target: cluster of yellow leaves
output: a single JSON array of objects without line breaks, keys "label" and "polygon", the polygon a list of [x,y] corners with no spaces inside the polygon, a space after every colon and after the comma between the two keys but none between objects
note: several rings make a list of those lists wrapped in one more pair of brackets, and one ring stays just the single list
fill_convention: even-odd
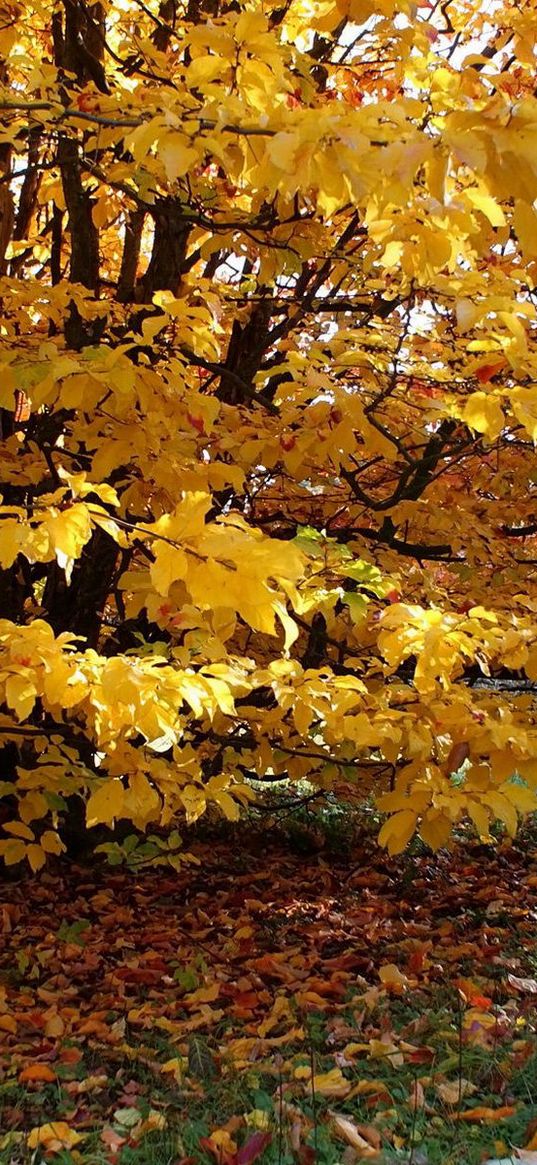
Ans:
[{"label": "cluster of yellow leaves", "polygon": [[[265,537],[258,531],[249,527],[241,515],[233,514],[214,523],[206,523],[206,517],[211,506],[211,497],[204,493],[186,495],[173,512],[166,514],[151,526],[143,528],[154,540],[154,560],[149,572],[151,584],[158,595],[167,598],[174,584],[183,583],[182,601],[189,601],[200,610],[237,612],[250,627],[268,634],[274,634],[276,613],[284,626],[286,633],[286,648],[292,645],[299,632],[285,610],[286,594],[295,597],[295,585],[303,573],[304,558],[297,549]],[[279,591],[270,586],[273,578],[284,589]]]},{"label": "cluster of yellow leaves", "polygon": [[378,643],[379,651],[390,667],[395,669],[411,655],[417,659],[413,682],[421,695],[433,694],[439,682],[447,690],[468,664],[477,662],[485,674],[490,675],[493,667],[500,664],[513,669],[524,668],[529,678],[537,678],[537,629],[532,618],[507,618],[501,621],[495,612],[476,606],[464,614],[396,603],[383,613]]},{"label": "cluster of yellow leaves", "polygon": [[[60,166],[44,154],[27,238],[11,238],[2,285],[0,406],[10,412],[22,392],[33,420],[62,421],[51,443],[17,431],[0,446],[1,479],[16,487],[0,507],[0,568],[32,581],[22,623],[0,622],[0,687],[3,737],[22,729],[40,756],[3,790],[18,795],[21,822],[8,822],[0,850],[9,862],[26,856],[34,869],[61,846],[55,823],[66,793],[85,796],[88,826],[129,818],[140,830],[183,814],[192,822],[213,802],[232,819],[250,794],[239,772],[361,787],[366,772],[397,774],[395,788],[379,802],[390,817],[380,837],[395,852],[417,829],[433,848],[445,844],[454,822],[468,815],[484,837],[497,816],[513,831],[520,815],[534,808],[536,730],[530,700],[468,689],[458,682],[470,666],[487,675],[505,667],[537,680],[537,629],[531,579],[518,582],[498,530],[534,520],[534,482],[524,449],[537,439],[537,357],[534,350],[537,170],[537,99],[533,91],[535,34],[526,12],[493,13],[494,55],[476,53],[492,34],[479,7],[453,3],[446,31],[437,11],[402,0],[292,0],[282,11],[245,2],[205,19],[178,18],[165,51],[157,45],[152,15],[136,5],[105,3],[107,93],[71,78],[67,89],[46,40],[56,5],[20,0],[17,20],[0,30],[6,148],[14,151],[14,188],[28,158],[28,144],[61,138],[82,152],[81,185],[100,242],[101,294],[49,276],[53,256],[47,224],[61,217],[71,231]],[[55,563],[71,586],[97,528],[125,554],[98,650],[88,650],[69,633],[55,636],[48,623],[41,565]],[[145,216],[136,298],[164,206],[175,216],[176,242],[184,229],[185,261],[175,289],[157,290],[138,315],[117,296],[125,225],[134,206]],[[269,309],[265,345],[252,375],[229,359],[237,334],[255,336],[261,307]],[[161,628],[163,641],[117,652],[113,636],[123,615]],[[304,638],[318,615],[327,633],[326,666],[307,668]],[[337,534],[338,522],[353,540],[346,560],[329,540],[287,539],[299,525]],[[452,453],[426,471],[427,491],[414,489],[437,435],[456,428]],[[106,338],[70,351],[64,325],[72,312]],[[419,559],[433,532],[455,568],[434,574]],[[141,73],[120,67],[129,50],[146,63]],[[30,823],[50,816],[53,824],[37,838]],[[43,44],[43,63],[33,63],[35,30]],[[396,552],[418,545],[402,570]],[[258,689],[270,689],[273,702],[259,708]],[[221,770],[208,777],[216,752]]]}]

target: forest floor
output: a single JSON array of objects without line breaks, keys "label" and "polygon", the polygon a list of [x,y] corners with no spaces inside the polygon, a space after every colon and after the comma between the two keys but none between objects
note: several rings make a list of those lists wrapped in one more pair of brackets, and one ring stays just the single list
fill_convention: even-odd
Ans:
[{"label": "forest floor", "polygon": [[233,828],[230,835],[196,840],[192,848],[201,864],[176,872],[167,868],[137,874],[100,865],[61,864],[35,878],[6,882],[0,900],[0,1160],[5,1165],[51,1160],[59,1165],[279,1165],[351,1165],[362,1160],[409,1165],[474,1165],[486,1161],[537,1163],[537,843],[534,831],[494,849],[468,841],[435,857],[419,848],[395,860],[378,849],[371,831],[325,845],[297,832],[284,836]]}]

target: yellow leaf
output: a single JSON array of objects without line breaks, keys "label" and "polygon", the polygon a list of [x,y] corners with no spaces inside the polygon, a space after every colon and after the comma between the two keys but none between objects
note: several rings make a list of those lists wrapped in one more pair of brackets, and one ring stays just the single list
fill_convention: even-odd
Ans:
[{"label": "yellow leaf", "polygon": [[296,154],[300,144],[300,140],[297,133],[293,132],[279,132],[272,137],[268,144],[267,151],[268,155],[275,166],[286,172],[292,171],[294,167]]},{"label": "yellow leaf", "polygon": [[537,255],[537,214],[533,206],[530,206],[527,202],[517,199],[515,203],[513,218],[513,224],[525,259],[534,259]]},{"label": "yellow leaf", "polygon": [[222,790],[214,793],[213,798],[222,810],[226,818],[229,820],[235,821],[239,819],[240,815],[240,809],[237,803],[227,792]]},{"label": "yellow leaf", "polygon": [[45,1026],[45,1034],[50,1037],[56,1039],[63,1035],[65,1031],[65,1024],[61,1016],[56,1013],[53,1013],[47,1018]]},{"label": "yellow leaf", "polygon": [[491,440],[495,440],[500,434],[505,425],[504,415],[497,397],[489,393],[480,391],[471,394],[467,400],[461,417],[469,427],[488,436]]},{"label": "yellow leaf", "polygon": [[188,570],[188,563],[187,556],[181,548],[161,542],[157,547],[155,553],[155,561],[151,564],[150,571],[151,580],[158,593],[163,596],[167,596],[172,585],[177,581],[185,578]]},{"label": "yellow leaf", "polygon": [[91,522],[87,506],[82,503],[75,503],[67,509],[62,511],[55,511],[44,521],[44,526],[49,535],[51,544],[57,556],[61,554],[70,559],[77,559],[80,555],[84,546],[89,540],[91,536]]},{"label": "yellow leaf", "polygon": [[465,196],[477,210],[484,214],[493,227],[497,227],[504,226],[506,222],[505,216],[500,206],[492,196],[481,189],[473,187],[466,189]]},{"label": "yellow leaf", "polygon": [[71,1149],[84,1138],[63,1121],[56,1121],[33,1128],[28,1135],[28,1147],[33,1150],[41,1146],[50,1150],[54,1145],[61,1149]]},{"label": "yellow leaf", "polygon": [[396,813],[385,822],[380,831],[378,839],[378,845],[387,847],[390,854],[394,855],[403,851],[416,829],[417,815],[413,810],[405,809]]},{"label": "yellow leaf", "polygon": [[12,865],[24,860],[26,853],[27,846],[22,840],[11,838],[12,839],[0,841],[0,857],[3,857],[6,865]]},{"label": "yellow leaf", "polygon": [[467,802],[467,812],[474,825],[479,836],[483,838],[488,838],[490,834],[490,814],[486,807],[478,800],[469,798]]},{"label": "yellow leaf", "polygon": [[334,1068],[327,1072],[314,1075],[311,1090],[317,1094],[328,1097],[345,1097],[350,1090],[352,1084],[344,1077],[340,1068]]},{"label": "yellow leaf", "polygon": [[45,865],[46,859],[46,854],[39,844],[30,844],[27,848],[26,853],[26,857],[33,871],[36,872]]},{"label": "yellow leaf", "polygon": [[403,1054],[387,1032],[386,1035],[380,1038],[373,1038],[369,1040],[369,1054],[370,1058],[377,1058],[386,1060],[394,1067],[400,1067],[404,1062],[404,1058]]},{"label": "yellow leaf", "polygon": [[34,706],[37,693],[36,687],[30,678],[21,673],[17,675],[9,675],[5,683],[6,701],[9,707],[15,711],[18,718],[21,722],[29,716]]},{"label": "yellow leaf", "polygon": [[515,807],[519,813],[523,814],[535,812],[537,809],[537,793],[533,790],[510,781],[504,783],[498,791],[504,795]]},{"label": "yellow leaf", "polygon": [[489,790],[483,794],[481,800],[492,809],[494,816],[505,823],[508,833],[513,837],[516,833],[518,822],[517,813],[515,807],[502,793]]},{"label": "yellow leaf", "polygon": [[58,855],[65,851],[65,846],[57,833],[51,830],[47,830],[40,836],[39,843],[43,850],[47,853]]},{"label": "yellow leaf", "polygon": [[13,564],[19,553],[24,546],[24,527],[18,519],[8,518],[3,518],[0,527],[0,565],[3,569],[7,569]]},{"label": "yellow leaf", "polygon": [[288,655],[291,647],[299,636],[299,628],[295,621],[289,614],[284,604],[278,601],[274,602],[274,608],[279,619],[283,626],[285,635],[284,642],[284,655]]},{"label": "yellow leaf", "polygon": [[158,156],[162,159],[168,181],[174,182],[188,172],[198,159],[198,153],[189,143],[189,139],[179,134],[170,134],[161,140],[158,149]]},{"label": "yellow leaf", "polygon": [[19,802],[18,808],[21,818],[24,822],[29,822],[38,818],[45,816],[49,810],[49,806],[47,801],[43,794],[37,790],[35,790],[25,795]]},{"label": "yellow leaf", "polygon": [[13,371],[9,365],[3,362],[1,367],[0,380],[0,407],[8,410],[12,412],[14,408],[15,398],[15,383]]},{"label": "yellow leaf", "polygon": [[456,301],[456,315],[458,330],[463,333],[471,329],[480,317],[480,308],[469,299],[465,298],[461,298]]},{"label": "yellow leaf", "polygon": [[511,407],[515,417],[524,427],[534,442],[537,442],[537,388],[529,386],[526,388],[516,388],[509,393],[509,399]]},{"label": "yellow leaf", "polygon": [[460,1104],[461,1098],[472,1095],[476,1090],[476,1085],[465,1079],[462,1078],[457,1080],[441,1082],[436,1084],[436,1092],[445,1103],[451,1106],[456,1106]]},{"label": "yellow leaf", "polygon": [[438,850],[446,844],[451,833],[452,827],[452,822],[450,818],[443,813],[437,810],[432,809],[424,815],[419,827],[419,833],[423,841],[434,851]]},{"label": "yellow leaf", "polygon": [[18,838],[21,838],[31,842],[35,842],[35,835],[28,825],[19,821],[14,821],[10,822],[7,822],[3,825],[3,829],[7,832]]},{"label": "yellow leaf", "polygon": [[409,981],[406,975],[402,973],[395,964],[384,964],[379,969],[379,976],[381,981],[384,986],[389,988],[398,992],[404,991],[409,985]]},{"label": "yellow leaf", "polygon": [[14,1017],[6,1014],[0,1014],[0,1031],[5,1031],[15,1035],[17,1034],[17,1022]]},{"label": "yellow leaf", "polygon": [[149,821],[157,819],[160,815],[161,801],[157,791],[153,788],[145,774],[139,771],[130,776],[127,789],[123,791],[123,797],[121,815],[129,818],[140,828],[144,828]]},{"label": "yellow leaf", "polygon": [[112,825],[117,817],[122,815],[125,796],[125,791],[121,782],[118,778],[113,778],[103,782],[89,798],[86,807],[86,821],[88,828],[100,823]]}]

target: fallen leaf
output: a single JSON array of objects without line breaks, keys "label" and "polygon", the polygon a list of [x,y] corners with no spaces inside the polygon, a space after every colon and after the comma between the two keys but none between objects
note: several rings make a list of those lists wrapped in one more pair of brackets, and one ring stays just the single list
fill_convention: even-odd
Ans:
[{"label": "fallen leaf", "polygon": [[481,1106],[459,1113],[453,1115],[453,1119],[459,1119],[467,1122],[490,1121],[496,1121],[504,1119],[514,1114],[516,1110],[516,1105],[506,1105],[494,1109],[489,1107]]},{"label": "fallen leaf", "polygon": [[127,1138],[122,1135],[111,1127],[106,1127],[101,1131],[100,1138],[103,1143],[115,1153],[122,1145],[126,1144]]},{"label": "fallen leaf", "polygon": [[344,1077],[341,1069],[336,1067],[325,1073],[319,1074],[314,1076],[312,1084],[312,1091],[322,1096],[329,1097],[342,1097],[347,1095],[351,1088],[349,1081]]},{"label": "fallen leaf", "polygon": [[142,1120],[141,1124],[134,1129],[131,1138],[137,1142],[147,1133],[157,1130],[163,1130],[166,1126],[166,1117],[162,1114],[151,1108],[146,1118]]},{"label": "fallen leaf", "polygon": [[423,1087],[419,1080],[415,1079],[409,1093],[409,1102],[410,1106],[413,1111],[424,1108],[425,1104],[425,1095]]},{"label": "fallen leaf", "polygon": [[537,1165],[537,1152],[520,1149],[514,1149],[512,1156],[500,1158],[488,1159],[482,1165],[516,1165],[521,1162],[525,1165]]},{"label": "fallen leaf", "polygon": [[141,1121],[142,1115],[139,1109],[134,1107],[124,1107],[115,1110],[113,1116],[116,1123],[125,1128],[132,1128]]},{"label": "fallen leaf", "polygon": [[445,1103],[451,1106],[459,1104],[462,1098],[472,1095],[476,1090],[476,1086],[466,1079],[463,1078],[459,1080],[442,1082],[436,1084],[436,1092]]},{"label": "fallen leaf", "polygon": [[56,1075],[49,1065],[37,1063],[32,1064],[21,1070],[19,1074],[18,1080],[21,1084],[33,1082],[50,1083],[56,1081]]},{"label": "fallen leaf", "polygon": [[366,1097],[365,1104],[368,1106],[375,1106],[380,1103],[391,1103],[392,1098],[385,1082],[381,1080],[376,1079],[372,1080],[362,1080],[352,1087],[351,1091],[348,1096],[348,1099],[362,1095]]},{"label": "fallen leaf", "polygon": [[459,979],[454,982],[464,999],[473,1007],[479,1008],[486,1010],[493,1006],[493,1001],[481,991],[480,987],[472,981],[467,979]]},{"label": "fallen leaf", "polygon": [[380,967],[378,973],[383,986],[396,993],[401,993],[407,989],[409,985],[409,980],[405,974],[401,972],[395,964],[385,964]]},{"label": "fallen leaf", "polygon": [[228,1131],[224,1129],[217,1129],[212,1132],[209,1137],[204,1137],[200,1138],[199,1145],[214,1156],[218,1165],[236,1165],[237,1145],[232,1139]]},{"label": "fallen leaf", "polygon": [[42,1146],[45,1150],[55,1152],[64,1149],[71,1149],[82,1140],[82,1135],[73,1130],[66,1122],[58,1121],[33,1128],[29,1133],[27,1142],[30,1149],[36,1149]]},{"label": "fallen leaf", "polygon": [[369,1041],[369,1057],[388,1060],[394,1067],[401,1067],[404,1063],[404,1056],[389,1034],[385,1033],[380,1039],[374,1038]]},{"label": "fallen leaf", "polygon": [[520,992],[531,994],[537,994],[537,980],[533,978],[520,978],[510,973],[507,978],[510,985]]},{"label": "fallen leaf", "polygon": [[57,1038],[63,1035],[65,1030],[65,1024],[60,1015],[54,1013],[47,1018],[45,1029],[45,1033],[48,1037]]},{"label": "fallen leaf", "polygon": [[361,1157],[375,1157],[378,1153],[378,1147],[374,1147],[360,1132],[357,1126],[351,1118],[330,1111],[331,1124],[335,1134],[352,1146]]},{"label": "fallen leaf", "polygon": [[251,1135],[246,1142],[241,1147],[237,1154],[236,1161],[236,1165],[251,1165],[264,1151],[272,1141],[272,1133],[268,1131],[259,1131]]}]

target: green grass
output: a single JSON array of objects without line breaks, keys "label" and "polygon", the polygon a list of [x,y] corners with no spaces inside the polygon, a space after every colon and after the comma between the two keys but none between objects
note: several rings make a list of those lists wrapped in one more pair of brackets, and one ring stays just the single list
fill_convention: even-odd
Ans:
[{"label": "green grass", "polygon": [[[420,1036],[406,1035],[407,1042],[430,1050],[430,1064],[406,1062],[395,1068],[390,1060],[359,1055],[344,1070],[351,1087],[368,1082],[381,1082],[388,1092],[383,1096],[381,1087],[372,1105],[369,1092],[345,1098],[313,1096],[308,1084],[296,1079],[296,1069],[313,1063],[317,1075],[334,1069],[334,1028],[327,1012],[309,1013],[305,1042],[283,1048],[281,1053],[238,1073],[220,1056],[219,1076],[207,1081],[187,1075],[178,1083],[158,1071],[158,1066],[177,1055],[177,1047],[155,1032],[144,1033],[142,1058],[107,1056],[106,1051],[89,1049],[81,1062],[58,1069],[58,1084],[25,1089],[12,1080],[0,1083],[0,1165],[39,1165],[40,1153],[26,1150],[24,1134],[31,1128],[51,1120],[72,1122],[73,1096],[65,1085],[104,1074],[107,1084],[99,1091],[82,1097],[88,1106],[89,1126],[76,1149],[55,1154],[56,1165],[108,1165],[111,1159],[122,1165],[176,1165],[184,1156],[204,1165],[215,1165],[215,1156],[202,1148],[199,1142],[231,1121],[239,1126],[229,1134],[240,1146],[255,1130],[254,1121],[265,1122],[273,1138],[260,1159],[268,1165],[288,1165],[301,1160],[292,1147],[292,1126],[300,1125],[304,1160],[326,1165],[339,1163],[346,1144],[334,1135],[330,1114],[333,1110],[357,1124],[378,1130],[384,1144],[378,1161],[393,1163],[427,1161],[427,1165],[478,1165],[487,1156],[495,1156],[495,1142],[502,1141],[506,1151],[526,1143],[528,1128],[537,1111],[537,1043],[532,1032],[536,1011],[529,1011],[523,1024],[487,1048],[460,1038],[461,1009],[453,991],[440,988],[431,997],[419,991],[414,998],[404,996],[385,999],[367,1016],[371,1025],[388,1025],[398,1038],[417,1023]],[[138,1142],[123,1144],[113,1158],[99,1136],[104,1127],[124,1132],[120,1116],[127,1107],[124,1088],[132,1088],[133,1105],[144,1121],[152,1110],[165,1115],[166,1127],[145,1133]],[[476,1088],[472,1096],[461,1100],[461,1108],[511,1106],[516,1111],[496,1123],[468,1124],[457,1119],[457,1105],[446,1104],[437,1091],[438,1083],[456,1083],[461,1077]],[[517,1067],[517,1048],[521,1040],[533,1040],[533,1054]],[[357,1023],[354,1004],[337,1017],[350,1028]],[[20,1110],[22,1126],[6,1133],[6,1120],[12,1120],[14,1110]],[[418,1081],[425,1107],[416,1107],[411,1098]],[[356,1042],[366,1041],[367,1030],[356,1033]]]}]

